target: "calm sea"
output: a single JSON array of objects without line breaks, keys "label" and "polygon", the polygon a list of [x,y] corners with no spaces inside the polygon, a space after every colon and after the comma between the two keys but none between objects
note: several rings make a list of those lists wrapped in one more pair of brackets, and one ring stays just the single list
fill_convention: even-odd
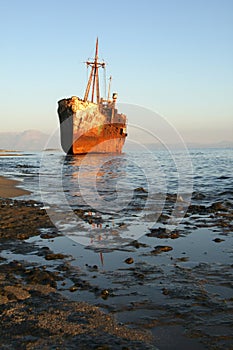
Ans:
[{"label": "calm sea", "polygon": [[[12,178],[23,181],[21,186],[33,194],[20,198],[42,201],[53,223],[65,235],[54,240],[43,240],[38,236],[28,240],[38,245],[47,245],[54,251],[72,255],[71,260],[76,276],[88,282],[89,288],[73,293],[68,291],[73,282],[68,279],[65,287],[60,286],[61,291],[71,299],[88,301],[115,313],[119,321],[151,329],[157,340],[160,349],[197,349],[212,348],[202,344],[208,344],[222,348],[224,336],[225,350],[232,345],[233,303],[233,231],[232,209],[233,199],[233,149],[194,149],[187,151],[172,150],[130,152],[120,155],[90,155],[86,157],[68,156],[53,150],[40,153],[24,153],[20,156],[0,157],[0,174]],[[47,263],[35,254],[26,257],[31,261],[41,264]],[[107,289],[110,296],[105,299],[101,297],[101,290]],[[7,257],[22,259],[26,258],[7,253]],[[134,263],[128,264],[124,261],[128,258],[132,258]],[[166,245],[165,251],[158,250]],[[210,340],[215,333],[215,340]]]},{"label": "calm sea", "polygon": [[[198,192],[207,196],[207,200],[213,201],[219,199],[232,199],[232,182],[233,178],[232,167],[233,153],[232,149],[193,149],[185,152],[177,150],[171,152],[165,151],[128,152],[121,155],[91,155],[87,157],[67,156],[58,151],[47,151],[43,153],[24,153],[20,156],[0,157],[0,174],[22,181],[22,187],[32,190],[32,199],[41,199],[40,195],[42,191],[51,195],[63,189],[56,186],[61,183],[71,202],[75,196],[75,192],[80,186],[83,191],[95,183],[99,195],[107,201],[116,200],[113,192],[123,197],[118,202],[120,211],[133,190],[142,187],[150,194],[159,192],[163,193]],[[93,191],[89,196],[88,192],[83,194],[85,200],[93,199]],[[75,198],[74,204],[79,205],[79,201]],[[39,178],[41,183],[39,188]]]}]

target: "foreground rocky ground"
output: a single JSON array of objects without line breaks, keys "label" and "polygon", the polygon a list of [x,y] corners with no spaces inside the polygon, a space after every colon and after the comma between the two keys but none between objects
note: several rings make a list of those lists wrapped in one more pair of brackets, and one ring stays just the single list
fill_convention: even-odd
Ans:
[{"label": "foreground rocky ground", "polygon": [[[0,239],[0,349],[146,349],[155,349],[155,343],[162,349],[188,349],[192,350],[209,349],[232,349],[232,249],[233,216],[232,203],[229,199],[211,202],[200,194],[193,193],[194,202],[189,207],[182,224],[178,229],[172,231],[166,230],[164,226],[168,223],[172,208],[176,199],[172,194],[168,196],[164,212],[158,220],[159,225],[145,231],[145,243],[133,241],[125,248],[127,252],[116,270],[107,273],[112,285],[108,304],[100,303],[107,296],[104,284],[99,284],[95,281],[103,276],[96,265],[90,265],[85,259],[82,265],[91,276],[82,275],[83,269],[72,265],[70,256],[62,254],[60,250],[53,252],[55,241],[63,239],[54,227],[41,204],[31,201],[0,199],[1,214]],[[116,322],[111,313],[111,302],[113,298],[117,308],[117,312],[127,316],[121,321],[130,323],[130,315],[135,312],[141,316],[132,323],[140,329],[130,328]],[[106,305],[107,314],[97,307],[83,302],[85,291],[97,296],[98,306]],[[121,295],[126,283],[130,301],[119,306],[117,302],[117,295]],[[85,210],[74,211],[77,216],[92,224],[95,217],[87,216]],[[153,296],[141,298],[146,288],[153,282]],[[194,255],[187,245],[192,234],[193,239],[192,244],[198,247]],[[64,298],[62,290],[72,297],[77,301],[71,301]],[[213,250],[215,260],[207,260]],[[34,236],[39,245],[27,239]],[[149,257],[153,257],[153,264],[148,264]],[[154,338],[145,329],[149,329],[154,333]],[[163,267],[161,263],[160,256],[164,256]],[[204,240],[209,243],[202,248]],[[182,241],[187,243],[180,249]],[[102,219],[98,216],[96,224]],[[134,249],[139,252],[133,255]],[[34,257],[34,264],[30,257]],[[127,249],[132,256],[128,255]]]},{"label": "foreground rocky ground", "polygon": [[[47,247],[37,248],[36,254],[43,257],[47,260],[61,260],[60,268],[52,271],[45,266],[31,264],[25,260],[20,259],[9,260],[0,256],[0,349],[7,349],[118,349],[155,349],[153,338],[149,332],[133,329],[117,323],[112,316],[103,312],[98,308],[83,302],[75,302],[65,299],[59,292],[57,287],[58,281],[63,281],[69,272],[70,266],[63,254],[55,254]],[[36,251],[34,245],[25,241],[25,239],[40,234],[40,228],[49,228],[49,239],[58,235],[41,204],[31,201],[25,201],[5,199],[0,199],[1,215],[0,240],[1,245],[0,252],[7,251],[22,255]],[[41,234],[41,238],[48,238],[48,234]]]}]

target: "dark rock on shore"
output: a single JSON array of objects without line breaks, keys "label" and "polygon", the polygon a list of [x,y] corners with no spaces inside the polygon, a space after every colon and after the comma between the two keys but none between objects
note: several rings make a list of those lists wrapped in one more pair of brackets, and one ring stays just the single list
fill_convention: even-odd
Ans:
[{"label": "dark rock on shore", "polygon": [[224,241],[225,240],[220,238],[216,238],[212,240],[215,241],[213,242],[220,243]]},{"label": "dark rock on shore", "polygon": [[152,228],[150,229],[150,233],[148,233],[145,235],[149,237],[153,237],[162,238],[160,239],[168,238],[175,239],[180,237],[180,233],[176,230],[171,231],[167,229],[162,227],[157,227],[159,228]]},{"label": "dark rock on shore", "polygon": [[38,235],[40,228],[53,228],[53,233],[56,230],[48,217],[46,211],[42,207],[43,205],[34,201],[25,201],[5,199],[0,199],[1,217],[0,238],[9,239],[15,238],[24,240],[32,236]]},{"label": "dark rock on shore", "polygon": [[149,192],[142,187],[137,187],[139,188],[135,188],[134,191],[140,193],[147,193]]},{"label": "dark rock on shore", "polygon": [[45,259],[48,260],[64,259],[64,258],[68,256],[60,253],[50,253],[46,255],[45,254]]},{"label": "dark rock on shore", "polygon": [[152,251],[151,250],[151,254],[159,254],[163,252],[167,252],[172,250],[174,249],[170,246],[161,246],[159,245],[153,248],[155,249]]},{"label": "dark rock on shore", "polygon": [[104,346],[110,349],[116,350],[124,348],[133,349],[156,349],[145,341],[152,341],[148,332],[141,333],[136,330],[127,328],[116,323],[112,316],[104,314],[99,308],[89,305],[83,302],[70,302],[62,298],[56,294],[50,294],[45,297],[42,293],[39,293],[32,298],[28,298],[22,301],[13,301],[9,304],[1,306],[1,344],[2,348],[13,349],[28,349],[32,350],[47,349],[96,349]]},{"label": "dark rock on shore", "polygon": [[125,263],[127,264],[131,264],[135,262],[134,261],[132,257],[128,257],[130,258],[125,259]]},{"label": "dark rock on shore", "polygon": [[144,248],[148,247],[148,245],[144,243],[139,242],[136,240],[131,241],[128,245],[127,243],[127,246],[131,246],[136,248],[136,249],[140,248]]},{"label": "dark rock on shore", "polygon": [[[33,253],[46,260],[56,260],[56,268],[50,266],[27,263],[26,258],[22,261],[15,260],[11,261],[0,257],[0,321],[1,349],[25,349],[29,350],[50,349],[110,349],[114,350],[123,349],[133,349],[137,350],[156,349],[152,344],[153,339],[150,332],[132,329],[117,323],[112,315],[106,314],[97,307],[88,304],[84,302],[76,302],[65,299],[58,291],[58,283],[62,286],[66,285],[65,278],[75,283],[68,289],[72,292],[91,288],[87,281],[83,280],[77,275],[77,271],[73,272],[66,256],[61,253],[54,253],[47,247],[38,248],[31,243],[23,241],[24,239],[41,234],[41,230],[48,229],[41,237],[45,239],[54,238],[57,233],[41,204],[31,201],[0,200],[1,214],[1,221],[0,236],[1,246],[0,251],[9,250],[26,257],[27,254]],[[109,296],[109,290],[99,292],[104,300]],[[94,270],[98,270],[95,265]]]}]

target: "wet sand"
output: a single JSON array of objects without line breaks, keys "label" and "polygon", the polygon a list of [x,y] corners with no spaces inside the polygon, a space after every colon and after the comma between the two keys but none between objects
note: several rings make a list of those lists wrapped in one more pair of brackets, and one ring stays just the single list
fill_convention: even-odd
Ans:
[{"label": "wet sand", "polygon": [[8,156],[6,157],[15,156],[13,157],[18,156],[23,156],[21,154],[17,153],[12,153],[9,151],[1,152],[0,150],[0,157],[3,156],[5,157]]},{"label": "wet sand", "polygon": [[0,197],[5,198],[11,198],[25,195],[29,195],[31,193],[28,191],[17,187],[21,182],[19,181],[8,179],[4,177],[0,176]]},{"label": "wet sand", "polygon": [[[31,201],[16,200],[0,198],[1,214],[0,239],[0,253],[8,251],[25,256],[25,260],[0,257],[0,332],[1,336],[0,349],[107,349],[156,349],[151,332],[142,330],[129,328],[117,322],[112,315],[105,313],[98,308],[82,301],[78,302],[68,300],[59,293],[58,282],[63,284],[72,267],[64,254],[55,254],[46,246],[39,248],[24,240],[30,237],[39,235],[43,238],[49,238],[53,239],[59,235],[55,228],[50,221],[42,204]],[[1,186],[0,197],[12,197],[29,192],[14,187],[19,183],[2,177],[0,179]],[[45,265],[29,263],[26,258],[28,254],[35,254],[39,257],[43,257],[47,261],[58,262],[55,271]],[[49,234],[41,234],[40,228],[49,228]]]}]

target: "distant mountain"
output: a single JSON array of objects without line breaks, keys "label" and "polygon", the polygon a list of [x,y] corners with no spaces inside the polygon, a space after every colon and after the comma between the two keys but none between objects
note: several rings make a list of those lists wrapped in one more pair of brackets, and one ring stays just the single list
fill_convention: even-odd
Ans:
[{"label": "distant mountain", "polygon": [[[25,151],[40,151],[46,148],[47,142],[50,136],[37,130],[27,130],[19,133],[15,132],[1,132],[0,135],[0,149],[12,150]],[[56,148],[60,148],[59,142],[60,141],[55,139],[53,142],[52,147],[50,143],[50,147]]]},{"label": "distant mountain", "polygon": [[188,141],[187,146],[189,148],[233,148],[233,141],[223,141],[219,142],[206,144],[198,143],[189,143]]},{"label": "distant mountain", "polygon": [[174,150],[184,149],[183,148],[185,144],[188,149],[202,149],[213,148],[223,148],[221,149],[228,148],[232,148],[233,150],[233,141],[220,141],[222,142],[210,143],[207,144],[205,143],[191,142],[193,143],[187,142],[183,144],[174,144],[172,143],[165,145],[161,143],[157,142],[158,143],[147,143],[145,142],[141,144],[139,143],[126,143],[124,150],[127,151],[136,151],[143,150],[147,149],[151,151],[156,150],[164,150],[165,146],[169,148],[167,149]]},{"label": "distant mountain", "polygon": [[[60,145],[59,134],[55,134],[48,144],[48,140],[50,139],[50,135],[37,130],[28,130],[19,133],[15,132],[0,132],[0,149],[8,150],[27,151],[40,151],[46,148],[50,148],[61,149]],[[218,143],[211,143],[207,144],[186,142],[186,146],[190,149],[193,148],[233,148],[233,141],[222,141]],[[138,143],[138,144],[127,142],[125,146],[124,151],[130,151],[139,150],[143,149],[142,144]],[[147,144],[145,139],[145,147],[151,150],[157,150],[165,148],[161,143],[149,143]],[[179,149],[181,145],[170,144],[168,148],[175,149]]]}]

